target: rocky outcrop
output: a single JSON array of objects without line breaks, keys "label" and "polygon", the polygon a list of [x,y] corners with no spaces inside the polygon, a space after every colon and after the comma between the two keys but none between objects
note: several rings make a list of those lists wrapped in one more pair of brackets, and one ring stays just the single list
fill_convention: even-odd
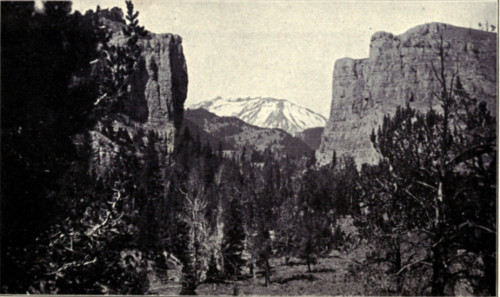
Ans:
[{"label": "rocky outcrop", "polygon": [[[184,104],[187,94],[188,79],[186,62],[184,57],[181,37],[173,34],[158,34],[148,33],[146,37],[140,40],[142,51],[142,55],[139,61],[139,70],[132,74],[127,96],[123,103],[122,117],[113,122],[112,128],[115,132],[121,129],[126,131],[131,139],[141,130],[145,132],[153,130],[158,134],[169,151],[173,151],[175,135],[182,125],[184,110]],[[100,168],[106,168],[105,164],[111,162],[112,158],[120,151],[120,147],[100,132],[100,128],[93,132],[93,143]],[[117,29],[112,41],[119,44],[125,41],[120,29],[119,23],[111,22]]]},{"label": "rocky outcrop", "polygon": [[385,114],[393,114],[398,106],[408,104],[421,111],[427,110],[431,107],[439,109],[437,101],[432,94],[440,89],[432,67],[439,69],[438,51],[442,40],[442,44],[446,53],[445,67],[450,75],[452,71],[457,72],[466,91],[480,100],[486,101],[490,109],[496,114],[496,33],[457,27],[440,23],[431,23],[416,27],[398,36],[384,32],[376,32],[371,39],[369,58],[357,60],[346,58],[335,61],[332,86],[332,100],[330,116],[321,138],[321,144],[315,155],[320,164],[330,163],[334,149],[338,155],[351,154],[358,164],[367,163],[375,163],[379,158],[369,139],[370,133],[380,125]]},{"label": "rocky outcrop", "polygon": [[[127,99],[124,103],[124,113],[132,120],[152,129],[168,130],[173,125],[178,130],[182,123],[184,108],[184,103],[186,99],[188,81],[187,68],[182,46],[182,38],[174,34],[158,34],[147,32],[146,36],[139,40],[142,50],[142,55],[139,61],[139,70],[132,75]],[[123,11],[116,7],[110,10],[105,9],[98,12],[101,21],[107,28],[113,32],[112,44],[124,45],[128,39],[123,35],[122,29],[126,26]]]},{"label": "rocky outcrop", "polygon": [[180,36],[171,34],[152,34],[150,33],[146,39],[141,40],[143,50],[142,59],[139,64],[139,71],[132,76],[128,103],[126,113],[133,119],[139,122],[147,124],[148,127],[161,129],[165,126],[174,125],[178,130],[182,123],[184,108],[184,104],[187,94],[187,88],[188,82],[187,69],[182,47],[182,40]]}]

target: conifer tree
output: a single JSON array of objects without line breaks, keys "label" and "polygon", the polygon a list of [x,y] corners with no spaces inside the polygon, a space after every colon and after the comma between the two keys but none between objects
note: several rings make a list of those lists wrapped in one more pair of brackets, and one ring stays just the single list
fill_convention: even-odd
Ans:
[{"label": "conifer tree", "polygon": [[228,205],[226,221],[224,225],[224,236],[222,248],[222,252],[224,259],[224,273],[235,280],[241,275],[241,268],[246,262],[242,259],[242,255],[244,248],[245,233],[244,231],[242,217],[243,219],[242,210],[242,206],[238,197],[232,197],[232,198]]},{"label": "conifer tree", "polygon": [[[79,155],[89,145],[90,139],[82,136],[105,116],[111,116],[111,109],[99,106],[103,93],[114,98],[119,97],[118,89],[126,90],[122,70],[137,62],[138,56],[137,47],[126,63],[122,54],[129,49],[126,44],[121,50],[110,50],[110,35],[99,21],[99,13],[90,11],[83,15],[78,12],[71,14],[71,2],[44,2],[43,14],[35,11],[32,3],[2,3],[2,39],[2,72],[9,75],[2,78],[2,124],[2,143],[7,142],[7,146],[2,145],[2,255],[2,290],[7,289],[9,293],[32,291],[42,293],[145,293],[143,273],[120,265],[121,248],[132,241],[131,236],[135,232],[129,223],[133,221],[132,177],[134,170],[131,155],[116,156],[116,168],[97,185],[92,185],[92,166],[86,166],[91,153]],[[124,129],[115,134],[109,124],[109,134],[122,146],[127,147],[130,140]],[[109,193],[115,186],[115,181],[120,185],[115,194]],[[137,27],[137,13],[134,13],[133,28]],[[17,179],[29,185],[20,187]],[[25,221],[19,225],[15,220]],[[100,281],[94,278],[100,274]]]},{"label": "conifer tree", "polygon": [[97,47],[101,40],[95,17],[91,15],[71,14],[71,2],[45,2],[43,15],[34,10],[33,2],[1,2],[2,50],[1,127],[2,131],[1,162],[2,197],[1,202],[1,273],[2,287],[12,293],[25,293],[29,284],[37,274],[36,269],[32,269],[37,260],[32,258],[40,242],[35,242],[51,225],[67,217],[67,209],[58,207],[66,197],[59,197],[60,183],[66,172],[79,157],[74,142],[75,135],[83,133],[95,123],[92,117],[92,105],[97,94],[97,84],[95,80],[73,78],[89,78],[92,68],[89,62],[98,57]]},{"label": "conifer tree", "polygon": [[126,18],[128,22],[122,31],[127,40],[123,45],[117,44],[107,44],[113,32],[107,32],[106,41],[102,44],[101,57],[101,64],[99,69],[98,76],[101,82],[99,89],[99,96],[94,104],[97,112],[98,110],[101,116],[109,116],[110,112],[115,113],[121,109],[120,101],[124,99],[131,75],[138,70],[140,58],[142,50],[139,41],[140,38],[146,36],[147,32],[143,27],[138,25],[138,18],[139,12],[135,11],[132,1],[125,1],[127,6],[127,13]]}]

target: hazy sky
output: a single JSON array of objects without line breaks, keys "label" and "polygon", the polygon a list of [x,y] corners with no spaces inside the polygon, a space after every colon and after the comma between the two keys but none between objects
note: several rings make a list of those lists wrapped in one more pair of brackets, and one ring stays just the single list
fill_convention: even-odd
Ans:
[{"label": "hazy sky", "polygon": [[[157,1],[134,0],[135,7],[140,12],[139,21],[149,30],[156,33],[173,33],[181,35],[188,68],[189,82],[186,106],[218,96],[227,97],[248,97],[263,96],[287,99],[302,106],[308,107],[328,117],[331,99],[331,83],[334,60],[344,57],[361,58],[368,57],[370,36],[377,31],[387,31],[398,35],[417,25],[429,22],[443,22],[466,27],[477,28],[479,22],[497,24],[497,12],[496,1],[296,1]],[[125,9],[125,1],[95,0],[74,0],[73,9],[83,11],[95,8],[98,3],[102,8],[117,6]]]}]

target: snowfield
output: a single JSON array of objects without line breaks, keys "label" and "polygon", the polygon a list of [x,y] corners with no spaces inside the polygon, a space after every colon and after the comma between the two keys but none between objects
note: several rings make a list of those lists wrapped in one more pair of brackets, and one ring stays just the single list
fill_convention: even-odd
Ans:
[{"label": "snowfield", "polygon": [[326,120],[322,115],[283,99],[267,98],[258,97],[254,98],[225,98],[217,97],[213,99],[208,100],[189,106],[188,109],[192,109],[203,108],[219,116],[231,116],[236,117],[250,124],[267,128],[277,128],[282,129],[293,135],[306,129],[316,127],[324,127],[326,124]]}]

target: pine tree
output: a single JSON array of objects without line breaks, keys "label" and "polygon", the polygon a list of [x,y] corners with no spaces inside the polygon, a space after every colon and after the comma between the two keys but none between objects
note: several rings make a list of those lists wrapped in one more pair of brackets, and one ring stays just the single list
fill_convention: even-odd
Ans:
[{"label": "pine tree", "polygon": [[246,262],[242,259],[242,255],[244,248],[245,233],[244,231],[242,217],[243,219],[242,211],[242,207],[241,203],[237,197],[233,197],[229,203],[228,209],[226,210],[227,214],[226,221],[224,225],[224,237],[222,247],[222,252],[224,259],[224,273],[235,280],[241,275],[241,268]]},{"label": "pine tree", "polygon": [[[124,69],[123,60],[108,61],[110,33],[101,27],[98,13],[88,12],[84,15],[78,12],[71,14],[71,2],[44,2],[44,14],[34,11],[32,3],[2,3],[2,39],[2,72],[9,75],[2,77],[2,143],[9,143],[2,147],[2,231],[2,289],[9,292],[114,293],[144,293],[144,273],[120,265],[121,250],[130,240],[135,231],[128,223],[133,221],[130,190],[134,185],[130,182],[133,170],[124,165],[132,156],[119,156],[120,175],[111,169],[109,176],[93,186],[92,166],[88,166],[90,139],[83,136],[105,115],[110,116],[110,109],[101,109],[102,91],[111,85],[125,89],[117,71],[114,76],[111,68]],[[129,140],[125,130],[120,130],[117,136],[111,129],[108,133],[126,147]],[[116,182],[120,184],[117,194],[109,193]],[[109,92],[110,97],[118,96],[116,92]]]},{"label": "pine tree", "polygon": [[[139,12],[134,12],[134,7],[131,1],[125,1],[127,6],[127,13],[126,18],[128,22],[122,31],[127,40],[124,45],[110,45],[106,42],[102,43],[100,71],[98,75],[101,82],[99,89],[99,96],[95,102],[96,109],[101,116],[109,116],[110,112],[115,113],[122,108],[120,104],[126,93],[130,78],[133,73],[138,70],[142,50],[138,40],[148,34],[144,27],[138,25],[138,18]],[[110,40],[112,32],[108,32],[105,40]]]},{"label": "pine tree", "polygon": [[2,287],[12,293],[25,293],[30,283],[38,273],[32,269],[37,260],[23,250],[35,252],[39,244],[35,241],[53,224],[66,217],[68,210],[57,206],[63,200],[70,197],[58,197],[60,182],[66,172],[79,157],[74,142],[75,135],[83,133],[96,122],[92,118],[92,105],[97,94],[97,84],[95,80],[73,78],[89,78],[92,68],[89,62],[97,58],[99,54],[96,49],[101,41],[94,16],[71,14],[71,4],[67,2],[45,2],[45,14],[36,13],[32,2],[1,2],[2,50],[1,127],[2,131],[1,162],[2,197],[1,202],[1,270]]}]

